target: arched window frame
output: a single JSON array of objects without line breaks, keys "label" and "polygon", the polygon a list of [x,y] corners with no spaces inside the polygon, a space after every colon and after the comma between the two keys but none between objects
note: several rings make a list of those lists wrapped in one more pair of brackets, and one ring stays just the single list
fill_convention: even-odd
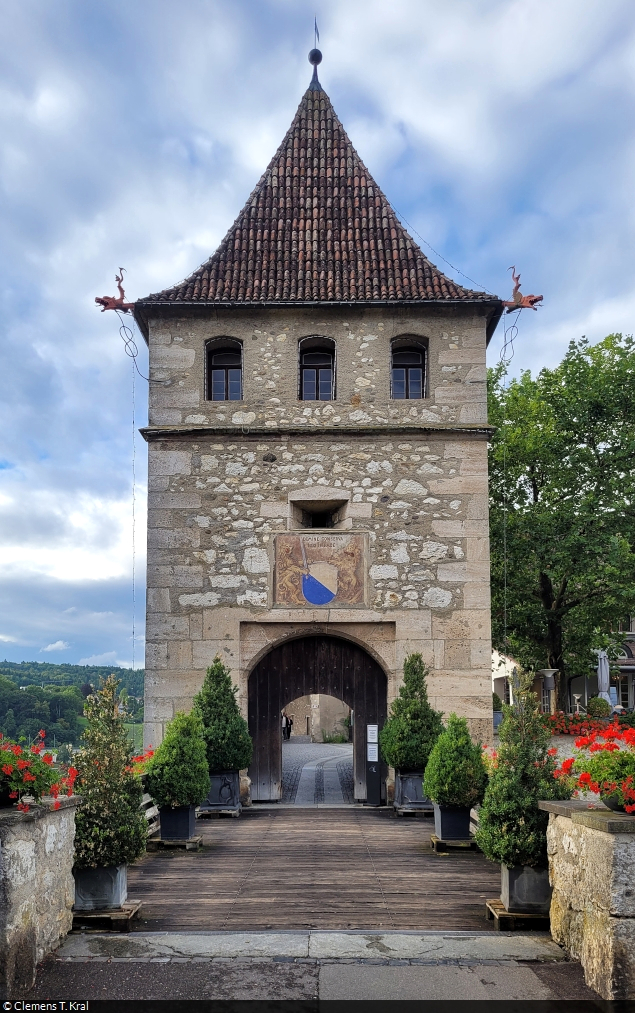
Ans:
[{"label": "arched window frame", "polygon": [[[229,337],[221,337],[208,340],[205,346],[205,400],[217,403],[238,402],[243,400],[244,380],[243,355],[243,345],[240,340]],[[223,368],[226,374],[225,383],[225,397],[221,399],[213,397],[212,380],[214,368]],[[212,362],[212,356],[223,351],[230,351],[240,356],[239,364],[235,366],[214,366]],[[231,368],[240,370],[240,398],[229,397],[229,372]]]},{"label": "arched window frame", "polygon": [[[390,394],[391,400],[422,400],[427,397],[428,369],[428,344],[425,339],[414,335],[404,335],[394,339],[391,343],[390,356]],[[422,371],[420,396],[410,394],[410,377],[406,375],[406,397],[397,397],[395,393],[394,370],[401,367],[395,366],[394,359],[396,352],[416,351],[422,355],[421,367]],[[413,365],[409,367],[407,365],[403,368],[417,368]]]},{"label": "arched window frame", "polygon": [[[333,339],[319,335],[310,335],[298,341],[298,401],[334,401],[336,397],[337,367],[337,356],[336,343]],[[326,352],[331,356],[331,373],[330,398],[319,397],[305,398],[305,383],[304,376],[305,370],[313,368],[309,365],[305,365],[303,361],[304,353],[317,352],[321,351]],[[319,375],[316,379],[319,396]],[[319,363],[315,368],[319,370]]]}]

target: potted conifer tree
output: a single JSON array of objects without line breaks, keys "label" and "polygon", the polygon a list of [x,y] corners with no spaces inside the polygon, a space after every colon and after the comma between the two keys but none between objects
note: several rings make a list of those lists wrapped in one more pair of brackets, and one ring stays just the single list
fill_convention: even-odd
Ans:
[{"label": "potted conifer tree", "polygon": [[127,866],[146,851],[146,820],[140,808],[143,790],[140,779],[133,772],[131,744],[124,725],[125,715],[121,708],[117,693],[119,681],[111,674],[96,692],[87,697],[84,710],[88,723],[83,735],[84,746],[74,758],[78,773],[75,788],[82,800],[76,812],[75,825],[75,909],[82,911],[119,908],[127,898]]},{"label": "potted conifer tree", "polygon": [[426,679],[428,672],[420,654],[414,653],[406,658],[404,664],[404,680],[399,690],[399,696],[392,702],[390,715],[379,736],[382,754],[386,762],[395,768],[395,778],[394,807],[398,812],[431,809],[432,805],[423,792],[423,777],[430,752],[443,728],[442,715],[431,707],[427,696]]},{"label": "potted conifer tree", "polygon": [[434,801],[435,833],[440,840],[467,840],[470,836],[470,809],[482,800],[487,780],[487,774],[483,762],[481,745],[472,742],[466,719],[451,713],[446,727],[435,743],[429,758],[424,779],[424,791]]},{"label": "potted conifer tree", "polygon": [[546,834],[548,814],[538,809],[538,801],[570,798],[571,787],[567,778],[554,778],[555,764],[550,746],[550,733],[541,716],[536,695],[532,692],[533,672],[513,676],[513,705],[504,707],[504,718],[499,730],[500,745],[494,760],[479,817],[476,842],[488,859],[501,864],[501,900],[506,910],[518,912],[548,913],[550,904],[551,890],[549,883]]},{"label": "potted conifer tree", "polygon": [[232,685],[229,670],[217,656],[207,671],[201,690],[194,700],[195,707],[201,715],[210,777],[207,797],[198,810],[202,813],[218,811],[229,812],[238,815],[242,808],[240,801],[240,770],[248,767],[252,757],[252,742],[245,719],[241,715],[236,698],[237,688]]},{"label": "potted conifer tree", "polygon": [[147,783],[149,793],[155,801],[160,810],[160,831],[162,840],[189,840],[195,833],[196,807],[209,793],[209,773],[201,715],[194,709],[189,715],[178,711],[168,726],[163,740],[147,765]]}]

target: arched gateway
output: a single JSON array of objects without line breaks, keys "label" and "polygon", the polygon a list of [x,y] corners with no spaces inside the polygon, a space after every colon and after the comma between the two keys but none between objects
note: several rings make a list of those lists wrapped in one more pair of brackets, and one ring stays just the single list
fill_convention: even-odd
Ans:
[{"label": "arched gateway", "polygon": [[252,800],[268,801],[281,799],[281,710],[294,699],[311,694],[329,695],[342,700],[353,709],[355,799],[362,802],[366,797],[365,729],[367,724],[384,724],[387,710],[387,678],[378,664],[363,648],[346,640],[330,636],[316,635],[290,640],[274,648],[256,665],[249,678],[248,697],[248,716],[250,732],[254,742],[254,755],[250,771]]}]

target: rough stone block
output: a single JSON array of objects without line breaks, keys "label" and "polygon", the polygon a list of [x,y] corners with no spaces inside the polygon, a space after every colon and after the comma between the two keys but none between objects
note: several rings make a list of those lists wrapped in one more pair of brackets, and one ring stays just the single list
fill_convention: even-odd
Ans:
[{"label": "rough stone block", "polygon": [[154,476],[168,476],[181,475],[186,476],[191,474],[191,470],[192,453],[180,451],[154,450],[151,446],[149,450],[149,457],[148,468],[150,473]]},{"label": "rough stone block", "polygon": [[170,641],[168,645],[167,660],[168,668],[173,670],[190,669],[192,666],[192,644],[189,639],[181,641]]},{"label": "rough stone block", "polygon": [[201,507],[201,495],[197,492],[191,491],[186,493],[156,493],[149,497],[149,509],[192,509]]},{"label": "rough stone block", "polygon": [[170,593],[168,588],[160,588],[148,587],[147,592],[147,613],[153,613],[157,612],[162,613],[171,613]]},{"label": "rough stone block", "polygon": [[168,615],[157,614],[148,615],[146,626],[146,637],[150,642],[158,640],[170,640],[174,638],[185,639],[189,638],[189,623],[187,617],[183,617]]}]

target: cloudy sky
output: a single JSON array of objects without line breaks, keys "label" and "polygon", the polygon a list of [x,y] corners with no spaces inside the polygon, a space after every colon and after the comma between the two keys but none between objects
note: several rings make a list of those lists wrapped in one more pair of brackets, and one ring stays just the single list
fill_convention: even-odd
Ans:
[{"label": "cloudy sky", "polygon": [[[311,77],[306,55],[313,42],[313,14],[317,12],[324,58],[319,77],[361,156],[404,220],[435,250],[421,244],[429,258],[462,284],[471,284],[440,259],[440,254],[479,286],[507,297],[511,263],[521,269],[524,291],[545,294],[544,309],[523,313],[513,369],[556,364],[572,338],[633,330],[635,5],[628,0],[295,0],[4,0],[0,69],[1,277],[0,466],[0,659],[128,664],[132,663],[132,374],[114,315],[98,313],[93,297],[114,292],[114,270],[125,265],[127,294],[133,299],[179,281],[209,256],[229,227],[280,141]],[[143,657],[145,444],[137,437],[137,664]],[[145,423],[146,383],[136,377],[136,425]],[[499,355],[500,335],[491,342],[491,361]],[[141,373],[145,371],[143,342],[139,337]]]}]

